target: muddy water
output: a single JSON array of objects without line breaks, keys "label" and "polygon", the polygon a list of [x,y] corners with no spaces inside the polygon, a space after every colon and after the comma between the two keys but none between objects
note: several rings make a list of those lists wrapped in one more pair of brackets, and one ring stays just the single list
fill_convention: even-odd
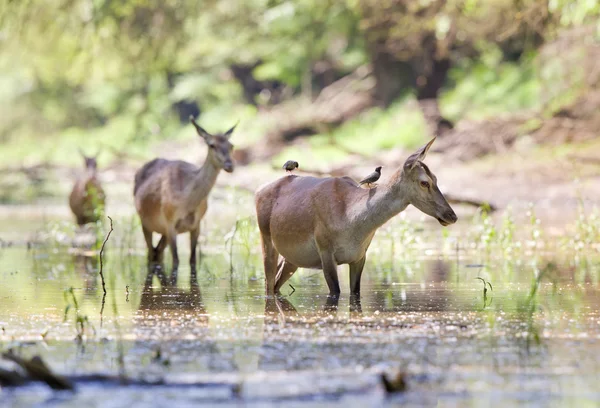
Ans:
[{"label": "muddy water", "polygon": [[[284,289],[282,300],[264,299],[262,269],[257,253],[240,244],[230,250],[221,238],[205,241],[206,255],[195,277],[183,261],[176,285],[161,284],[161,275],[147,272],[140,240],[116,232],[104,258],[107,296],[103,298],[97,259],[69,249],[64,237],[55,228],[52,240],[26,248],[29,233],[13,246],[0,248],[0,345],[3,351],[11,348],[24,356],[41,355],[59,374],[81,377],[91,373],[124,374],[136,380],[164,382],[155,386],[125,385],[88,380],[77,383],[77,393],[53,392],[43,385],[0,390],[0,405],[15,406],[45,405],[74,406],[189,406],[205,403],[225,405],[381,406],[394,405],[422,406],[571,405],[600,405],[600,303],[598,263],[592,259],[576,265],[568,259],[523,259],[513,263],[438,255],[434,252],[411,259],[378,262],[376,246],[364,272],[361,300],[349,298],[346,267],[339,268],[343,294],[337,302],[329,299],[321,272],[301,269]],[[407,392],[386,397],[379,377],[383,371],[393,377],[399,370],[406,374]],[[480,276],[490,282],[485,294]],[[0,367],[12,367],[4,361]]]}]

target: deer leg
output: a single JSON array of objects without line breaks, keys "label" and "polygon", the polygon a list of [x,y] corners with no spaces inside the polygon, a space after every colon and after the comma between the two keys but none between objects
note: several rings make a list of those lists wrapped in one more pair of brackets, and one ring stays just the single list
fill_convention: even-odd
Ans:
[{"label": "deer leg", "polygon": [[154,260],[154,249],[152,241],[152,231],[146,228],[142,225],[142,228],[148,252],[148,262],[153,262]]},{"label": "deer leg", "polygon": [[162,235],[157,245],[154,249],[154,262],[158,263],[162,263],[164,251],[167,245],[167,240],[166,236]]},{"label": "deer leg", "polygon": [[339,297],[340,289],[336,263],[334,257],[332,253],[327,251],[322,251],[320,254],[322,264],[322,268],[324,273],[326,282],[330,291],[329,296],[334,297]]},{"label": "deer leg", "polygon": [[172,265],[171,282],[174,286],[177,281],[177,273],[179,264],[179,260],[177,248],[177,233],[173,231],[173,232],[169,233],[167,239],[171,251],[172,257]]},{"label": "deer leg", "polygon": [[275,289],[277,273],[277,262],[279,254],[273,245],[270,236],[261,233],[262,248],[263,254],[263,258],[265,275],[266,295],[269,296],[273,296],[275,293]]},{"label": "deer leg", "polygon": [[361,277],[364,266],[366,260],[366,256],[363,256],[361,259],[353,263],[349,264],[350,274],[350,290],[352,295],[356,295],[360,296],[360,285]]},{"label": "deer leg", "polygon": [[284,283],[288,281],[295,272],[297,271],[298,267],[294,265],[283,259],[282,264],[279,268],[279,272],[278,272],[274,290],[276,294],[280,294],[280,290]]},{"label": "deer leg", "polygon": [[198,228],[194,230],[190,231],[190,248],[191,252],[190,257],[190,266],[192,271],[195,271],[197,266],[196,262],[197,256],[196,250],[199,236],[200,232],[200,228],[198,225]]}]

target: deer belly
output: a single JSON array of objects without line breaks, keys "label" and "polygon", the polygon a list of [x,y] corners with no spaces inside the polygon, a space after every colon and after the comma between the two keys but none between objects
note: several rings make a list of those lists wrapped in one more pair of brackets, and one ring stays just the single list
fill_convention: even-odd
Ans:
[{"label": "deer belly", "polygon": [[365,252],[358,248],[342,248],[344,249],[339,249],[334,252],[334,257],[338,265],[349,264],[355,262],[359,260],[364,256]]},{"label": "deer belly", "polygon": [[299,267],[306,268],[315,268],[319,269],[322,267],[319,253],[313,239],[303,241],[298,241],[286,243],[274,243],[275,248],[279,254],[289,262]]},{"label": "deer belly", "polygon": [[366,241],[355,240],[347,236],[340,236],[341,239],[334,243],[335,248],[334,255],[337,265],[355,263],[364,257],[372,239],[372,235],[365,240]]},{"label": "deer belly", "polygon": [[188,232],[189,231],[198,228],[199,222],[200,222],[200,218],[197,213],[191,212],[184,216],[179,218],[176,222],[175,227],[178,233]]}]

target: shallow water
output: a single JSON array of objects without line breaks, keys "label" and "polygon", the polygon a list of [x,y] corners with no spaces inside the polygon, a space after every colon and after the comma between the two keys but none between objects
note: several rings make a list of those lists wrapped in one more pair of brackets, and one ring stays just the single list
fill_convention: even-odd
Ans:
[{"label": "shallow water", "polygon": [[[30,234],[23,234],[22,242],[0,249],[0,344],[3,351],[11,348],[24,356],[41,355],[56,372],[71,376],[99,373],[118,374],[122,369],[130,378],[167,383],[153,386],[125,386],[88,381],[77,384],[77,393],[51,391],[42,384],[0,391],[0,405],[27,406],[37,404],[68,406],[162,406],[173,403],[183,406],[205,403],[228,405],[382,406],[399,404],[411,406],[516,405],[594,405],[600,404],[600,303],[598,263],[593,259],[578,263],[568,259],[531,258],[510,262],[438,255],[435,251],[419,256],[383,261],[383,241],[375,242],[364,273],[360,302],[348,298],[347,267],[339,267],[342,295],[337,303],[329,299],[321,271],[300,270],[283,290],[283,299],[265,299],[259,255],[240,244],[229,250],[223,239],[204,240],[205,256],[194,280],[182,252],[177,286],[162,285],[158,276],[148,275],[140,239],[116,232],[104,256],[107,296],[103,299],[96,258],[76,255],[63,244],[25,245]],[[406,373],[407,392],[386,397],[379,378],[382,371],[392,376],[399,371]],[[76,312],[84,322],[79,342]],[[485,295],[481,276],[491,283]]]}]

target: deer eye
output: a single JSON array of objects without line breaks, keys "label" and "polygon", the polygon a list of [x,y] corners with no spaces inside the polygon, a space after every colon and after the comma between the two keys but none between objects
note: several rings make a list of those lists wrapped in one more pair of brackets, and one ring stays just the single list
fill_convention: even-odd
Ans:
[{"label": "deer eye", "polygon": [[421,187],[428,189],[429,189],[430,185],[430,183],[426,181],[421,181],[420,183]]}]

